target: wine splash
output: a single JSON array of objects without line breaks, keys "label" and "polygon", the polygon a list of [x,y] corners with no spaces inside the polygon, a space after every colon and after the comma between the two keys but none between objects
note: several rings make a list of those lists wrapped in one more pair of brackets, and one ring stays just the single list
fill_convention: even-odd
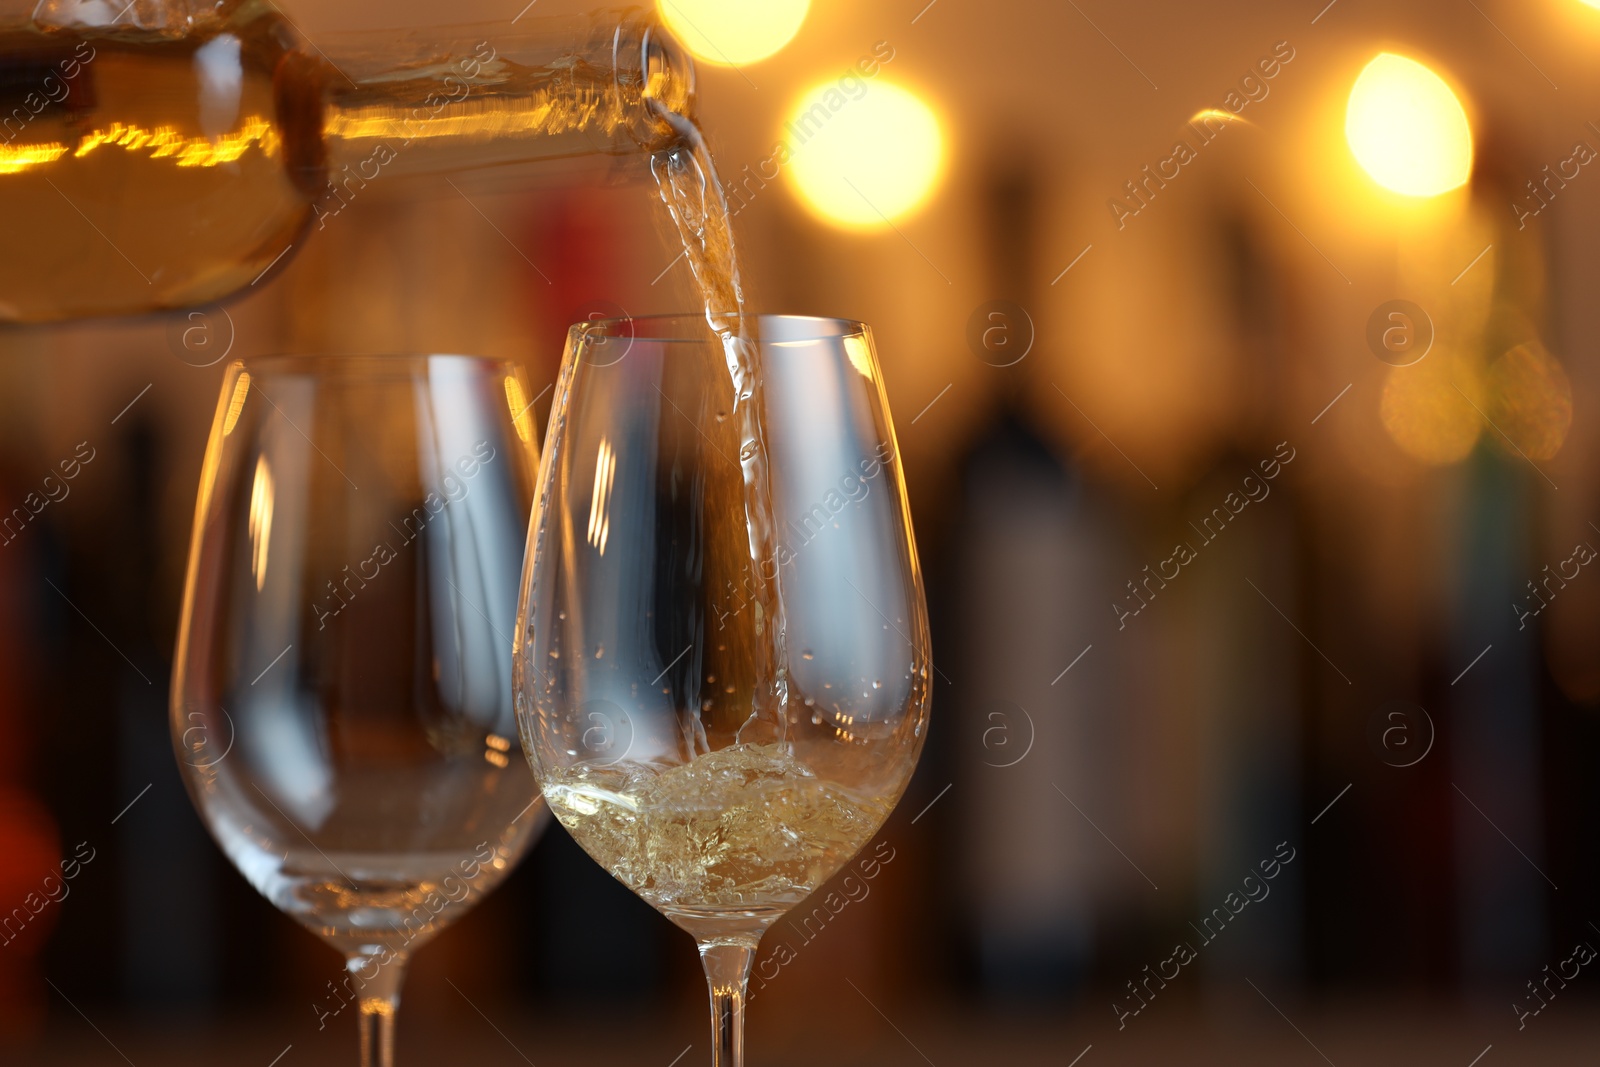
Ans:
[{"label": "wine splash", "polygon": [[[756,688],[749,717],[739,729],[735,740],[748,743],[783,741],[787,735],[789,676],[784,615],[779,582],[766,443],[762,424],[763,388],[760,374],[756,320],[747,314],[727,202],[704,134],[691,119],[659,107],[658,114],[678,132],[679,142],[652,155],[652,169],[661,197],[672,218],[703,302],[706,321],[721,339],[734,397],[733,412],[738,439],[757,637]],[[704,730],[694,731],[696,747],[704,746]]]},{"label": "wine splash", "polygon": [[861,848],[887,817],[892,804],[886,797],[859,794],[820,777],[780,745],[738,743],[672,767],[629,761],[547,768],[542,789],[554,815],[593,857],[639,896],[692,930],[699,921],[739,916],[769,923],[809,895]]}]

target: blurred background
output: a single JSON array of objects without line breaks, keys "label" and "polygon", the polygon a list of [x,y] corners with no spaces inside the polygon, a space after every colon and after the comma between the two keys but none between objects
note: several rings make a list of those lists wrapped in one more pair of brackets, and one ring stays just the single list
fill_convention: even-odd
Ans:
[{"label": "blurred background", "polygon": [[[758,310],[860,318],[873,326],[895,417],[932,612],[938,678],[930,739],[914,784],[874,847],[891,858],[845,911],[775,928],[755,973],[750,1040],[755,1063],[1047,1063],[1592,1063],[1600,1029],[1593,947],[1600,946],[1600,567],[1600,300],[1600,8],[1577,0],[1308,0],[1191,5],[1107,0],[765,4],[735,20],[692,0],[662,0],[698,52],[700,112],[730,193],[751,299]],[[687,310],[694,296],[640,160],[593,160],[370,183],[270,281],[220,311],[0,332],[0,506],[10,516],[67,460],[79,473],[0,531],[0,907],[23,901],[63,856],[83,863],[66,896],[0,936],[0,1045],[7,1063],[353,1063],[354,1025],[316,1018],[339,959],[247,887],[200,826],[176,769],[165,716],[170,660],[201,455],[226,360],[271,352],[465,351],[523,362],[545,418],[567,324],[589,316]],[[704,1063],[703,984],[689,940],[604,874],[554,825],[512,879],[417,957],[405,993],[400,1062]],[[520,20],[589,10],[575,1],[284,0],[302,34],[481,22],[486,40]]]}]

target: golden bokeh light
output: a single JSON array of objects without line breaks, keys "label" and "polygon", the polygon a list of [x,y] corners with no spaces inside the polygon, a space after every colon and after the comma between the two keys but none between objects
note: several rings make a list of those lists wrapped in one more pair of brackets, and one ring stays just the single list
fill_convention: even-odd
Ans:
[{"label": "golden bokeh light", "polygon": [[1435,351],[1431,357],[1411,366],[1390,369],[1380,399],[1379,416],[1391,439],[1405,454],[1424,464],[1442,466],[1458,462],[1471,453],[1483,430],[1483,417],[1468,394],[1480,391],[1464,360],[1453,359],[1450,354]]},{"label": "golden bokeh light", "polygon": [[1473,145],[1471,127],[1462,104],[1448,84],[1427,66],[1394,53],[1381,53],[1362,70],[1351,89],[1346,108],[1345,133],[1350,149],[1365,171],[1382,187],[1407,196],[1428,197],[1439,195],[1466,184],[1472,175]]},{"label": "golden bokeh light", "polygon": [[1505,453],[1538,463],[1555,457],[1567,439],[1573,419],[1573,389],[1561,364],[1536,339],[1515,346],[1485,366],[1476,359],[1438,352],[1417,364],[1390,370],[1380,401],[1380,418],[1391,439],[1405,454],[1427,465],[1448,465],[1466,458],[1481,437]]},{"label": "golden bokeh light", "polygon": [[657,0],[657,7],[668,28],[696,58],[715,65],[736,66],[765,59],[779,51],[793,39],[806,18],[811,2],[805,0]]},{"label": "golden bokeh light", "polygon": [[945,140],[939,119],[931,107],[910,90],[878,80],[863,85],[858,96],[846,96],[836,81],[821,83],[802,95],[791,113],[779,155],[786,156],[788,181],[803,203],[822,220],[845,229],[878,230],[920,209],[930,198],[941,177],[945,162]]},{"label": "golden bokeh light", "polygon": [[1489,413],[1497,430],[1496,438],[1531,461],[1541,461],[1553,458],[1563,445],[1570,430],[1573,416],[1573,401],[1571,383],[1559,362],[1537,340],[1513,347],[1489,366],[1486,376],[1489,394]]}]

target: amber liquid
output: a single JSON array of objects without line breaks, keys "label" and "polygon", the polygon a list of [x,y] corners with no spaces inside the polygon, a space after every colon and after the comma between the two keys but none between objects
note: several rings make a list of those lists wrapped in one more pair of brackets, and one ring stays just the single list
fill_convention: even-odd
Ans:
[{"label": "amber liquid", "polygon": [[689,84],[676,66],[637,70],[643,22],[602,14],[481,40],[414,34],[393,39],[346,41],[336,60],[304,43],[269,5],[251,3],[180,38],[119,27],[80,32],[0,25],[0,321],[38,322],[196,306],[253,288],[294,249],[341,214],[371,183],[397,176],[567,156],[625,152],[645,159],[672,131],[644,109],[642,98],[687,107]]},{"label": "amber liquid", "polygon": [[686,764],[667,768],[628,761],[605,766],[589,764],[549,769],[542,789],[553,814],[597,861],[647,902],[691,928],[702,919],[752,919],[765,924],[791,909],[830,877],[862,847],[886,818],[892,802],[885,798],[861,796],[815,775],[782,746],[740,743],[695,758]]},{"label": "amber liquid", "polygon": [[[295,134],[279,123],[271,76],[289,41],[276,17],[263,17],[246,24],[177,40],[0,29],[0,321],[42,321],[88,315],[122,314],[205,303],[249,285],[291,244],[310,216],[311,197],[292,181],[285,164]],[[298,135],[316,137],[315,127]]]},{"label": "amber liquid", "polygon": [[763,383],[759,365],[757,319],[747,313],[728,203],[704,135],[693,121],[676,115],[664,115],[678,135],[678,143],[657,152],[651,161],[660,196],[674,223],[698,289],[707,323],[720,339],[729,376],[732,412],[738,434],[748,558],[730,571],[743,571],[753,592],[757,662],[753,670],[759,680],[748,717],[736,738],[740,743],[782,742],[787,736],[789,694],[787,640],[776,556],[776,541],[763,417]]}]

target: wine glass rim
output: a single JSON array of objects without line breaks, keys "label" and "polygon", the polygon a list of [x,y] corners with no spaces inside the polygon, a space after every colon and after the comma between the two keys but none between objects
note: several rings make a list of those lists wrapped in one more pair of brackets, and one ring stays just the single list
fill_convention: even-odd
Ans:
[{"label": "wine glass rim", "polygon": [[[636,316],[625,316],[587,320],[573,324],[571,330],[575,337],[598,332],[604,335],[656,342],[704,342],[712,337],[706,315],[697,311]],[[758,337],[765,339],[770,333],[788,341],[831,340],[868,334],[870,328],[863,322],[846,318],[793,314],[762,314],[753,316],[758,325]],[[718,317],[732,321],[732,314]]]},{"label": "wine glass rim", "polygon": [[488,368],[516,368],[516,363],[503,358],[457,353],[420,353],[379,352],[375,353],[282,353],[236,358],[231,365],[255,373],[264,372],[302,374],[322,377],[354,373],[381,374],[413,374],[426,370],[436,362],[475,364]]}]

